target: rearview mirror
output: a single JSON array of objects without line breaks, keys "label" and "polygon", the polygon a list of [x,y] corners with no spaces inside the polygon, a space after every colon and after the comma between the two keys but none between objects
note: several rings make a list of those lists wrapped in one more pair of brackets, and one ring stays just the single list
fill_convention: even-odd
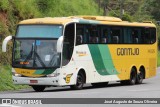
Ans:
[{"label": "rearview mirror", "polygon": [[57,52],[60,53],[62,52],[62,46],[63,40],[63,36],[59,37],[59,38],[57,42]]},{"label": "rearview mirror", "polygon": [[11,39],[12,41],[13,36],[7,36],[4,40],[2,44],[2,52],[6,52],[7,48],[7,44]]}]

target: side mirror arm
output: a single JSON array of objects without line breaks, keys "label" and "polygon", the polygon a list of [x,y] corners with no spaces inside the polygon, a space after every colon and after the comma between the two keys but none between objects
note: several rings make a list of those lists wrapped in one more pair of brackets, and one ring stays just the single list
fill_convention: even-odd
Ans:
[{"label": "side mirror arm", "polygon": [[2,52],[6,52],[7,48],[7,44],[11,39],[12,41],[13,36],[7,36],[4,40],[2,44]]},{"label": "side mirror arm", "polygon": [[63,40],[64,39],[62,35],[61,38],[60,36],[57,42],[57,52],[60,53],[62,52],[62,48]]}]

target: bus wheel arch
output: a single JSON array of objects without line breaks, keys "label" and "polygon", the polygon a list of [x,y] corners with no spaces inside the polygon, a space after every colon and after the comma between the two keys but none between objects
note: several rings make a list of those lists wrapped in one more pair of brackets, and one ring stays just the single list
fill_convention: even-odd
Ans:
[{"label": "bus wheel arch", "polygon": [[147,78],[146,77],[146,71],[144,66],[142,65],[139,69],[139,71],[143,72],[144,76],[143,79]]},{"label": "bus wheel arch", "polygon": [[86,73],[84,69],[80,69],[78,73],[82,73],[84,76],[84,83],[86,83]]},{"label": "bus wheel arch", "polygon": [[144,78],[145,80],[145,67],[143,65],[141,66],[140,66],[138,74],[137,72],[137,77],[136,82],[137,84],[141,84],[143,80]]},{"label": "bus wheel arch", "polygon": [[136,82],[137,74],[137,70],[136,66],[134,66],[131,68],[130,75],[130,80],[128,81],[129,85],[134,85]]},{"label": "bus wheel arch", "polygon": [[83,86],[86,82],[86,74],[84,69],[80,69],[80,71],[79,69],[76,77],[76,84],[74,85],[69,86],[71,87],[71,89],[79,90],[83,88]]},{"label": "bus wheel arch", "polygon": [[137,70],[136,66],[132,66],[130,69],[129,78],[128,80],[122,80],[121,83],[123,85],[134,85],[136,82],[137,74]]}]

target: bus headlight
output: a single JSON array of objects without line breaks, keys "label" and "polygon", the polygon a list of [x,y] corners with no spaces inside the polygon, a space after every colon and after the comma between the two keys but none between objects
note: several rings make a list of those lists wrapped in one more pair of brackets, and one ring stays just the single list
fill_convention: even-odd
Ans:
[{"label": "bus headlight", "polygon": [[60,73],[55,73],[47,75],[47,77],[56,77],[60,75]]},{"label": "bus headlight", "polygon": [[12,72],[12,75],[17,77],[21,77],[22,75],[15,72]]},{"label": "bus headlight", "polygon": [[16,72],[12,67],[12,75],[17,77],[21,77],[23,75],[16,73]]}]

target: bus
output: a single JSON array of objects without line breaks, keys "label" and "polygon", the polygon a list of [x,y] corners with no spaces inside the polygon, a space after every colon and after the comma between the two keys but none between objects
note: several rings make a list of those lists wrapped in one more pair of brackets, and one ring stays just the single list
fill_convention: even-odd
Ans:
[{"label": "bus", "polygon": [[77,89],[78,90],[83,88],[84,84],[92,84],[93,87],[97,87],[106,86],[110,81],[114,81],[119,82],[123,85],[127,85],[141,84],[144,79],[150,78],[156,75],[157,61],[157,46],[156,27],[153,23],[148,21],[144,22],[129,22],[121,20],[120,18],[103,16],[71,16],[67,17],[52,17],[29,19],[22,21],[18,24],[15,36],[9,36],[4,39],[2,47],[2,51],[6,53],[7,47],[7,43],[11,40],[13,41],[12,60],[12,76],[14,84],[25,84],[30,86],[36,91],[44,91],[45,87],[56,86],[69,86],[73,89]]}]

